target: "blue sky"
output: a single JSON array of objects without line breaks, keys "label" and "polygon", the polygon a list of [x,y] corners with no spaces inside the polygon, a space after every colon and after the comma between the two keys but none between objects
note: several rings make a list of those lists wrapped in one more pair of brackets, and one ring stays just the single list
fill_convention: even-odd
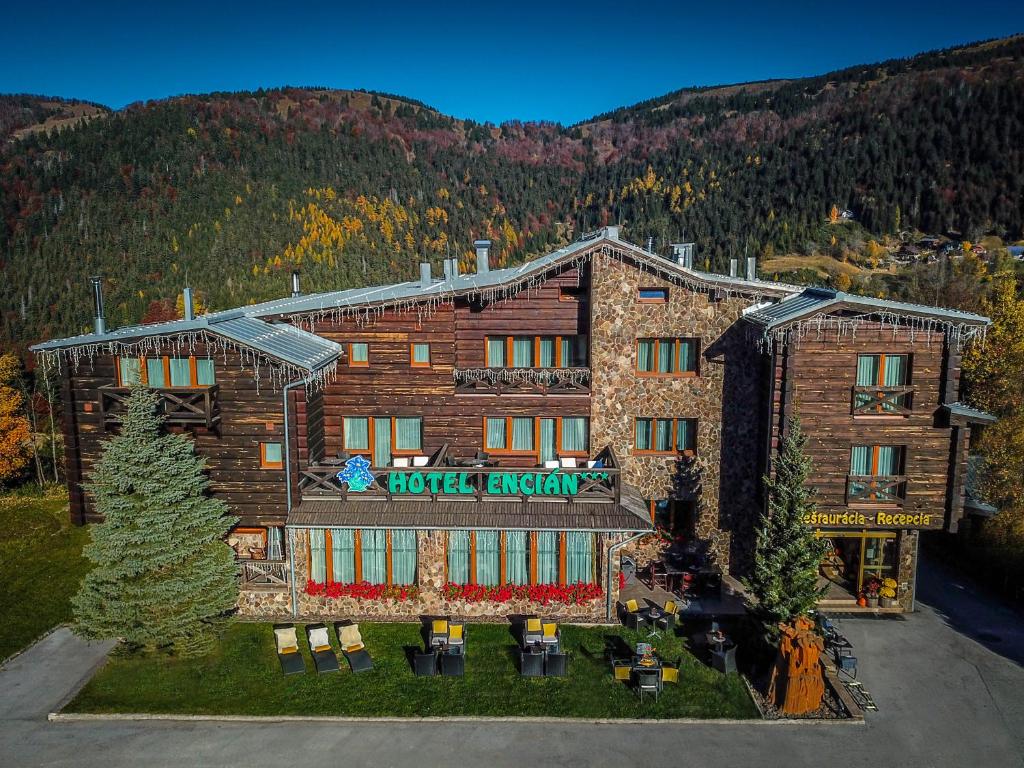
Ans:
[{"label": "blue sky", "polygon": [[191,2],[96,2],[11,2],[0,17],[0,92],[25,92],[87,99],[113,106],[181,94],[290,85],[312,85],[380,90],[417,98],[449,114],[480,120],[553,120],[567,124],[682,87],[818,74],[843,67],[1024,31],[1024,2],[852,2],[744,3],[586,2],[408,3],[397,0],[348,7],[348,3]]}]

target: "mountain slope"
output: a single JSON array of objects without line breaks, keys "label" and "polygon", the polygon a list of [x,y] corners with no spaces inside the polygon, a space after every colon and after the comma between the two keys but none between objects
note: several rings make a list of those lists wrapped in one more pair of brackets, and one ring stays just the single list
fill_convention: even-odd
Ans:
[{"label": "mountain slope", "polygon": [[[291,268],[301,267],[307,291],[414,277],[418,260],[468,255],[474,237],[491,237],[499,264],[522,260],[603,224],[619,222],[635,242],[653,236],[658,247],[681,238],[698,241],[698,261],[720,270],[731,255],[815,251],[837,241],[912,228],[935,232],[955,230],[972,239],[986,233],[1019,238],[1024,222],[1024,38],[1017,37],[804,79],[684,90],[567,128],[545,122],[486,125],[447,117],[418,102],[381,94],[304,88],[184,97],[142,104],[58,131],[28,133],[0,150],[0,339],[17,343],[84,330],[91,315],[85,278],[94,272],[106,276],[109,319],[114,325],[173,312],[173,298],[188,279],[213,309],[282,295]],[[853,210],[860,225],[829,227],[826,216],[833,205]]]}]

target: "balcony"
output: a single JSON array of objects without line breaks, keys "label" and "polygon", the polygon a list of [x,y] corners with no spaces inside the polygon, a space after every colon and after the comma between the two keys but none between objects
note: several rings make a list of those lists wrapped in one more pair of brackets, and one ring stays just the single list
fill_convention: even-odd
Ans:
[{"label": "balcony", "polygon": [[[215,385],[196,387],[176,387],[153,389],[159,398],[157,412],[165,417],[165,424],[173,426],[203,426],[210,430],[219,423],[221,419],[218,397],[219,387]],[[105,428],[121,424],[126,408],[127,400],[131,392],[130,388],[110,385],[100,387],[100,410]]]},{"label": "balcony", "polygon": [[846,504],[872,504],[901,505],[905,502],[907,477],[902,475],[896,476],[878,476],[848,475],[847,481]]},{"label": "balcony", "polygon": [[534,468],[489,466],[487,460],[471,458],[459,459],[447,456],[443,450],[432,465],[420,467],[366,467],[368,473],[356,485],[362,490],[355,490],[352,482],[344,482],[338,477],[347,467],[337,464],[312,464],[301,472],[298,485],[303,499],[334,499],[353,502],[370,501],[457,501],[593,503],[619,503],[621,498],[620,468],[611,447],[605,449],[594,459],[604,465],[599,467],[580,467]]},{"label": "balcony", "polygon": [[508,394],[549,395],[569,394],[586,395],[590,393],[591,372],[589,368],[580,367],[576,368],[502,368],[456,369],[454,373],[456,394],[475,394],[498,395]]},{"label": "balcony", "polygon": [[241,572],[241,590],[279,590],[288,586],[288,564],[284,561],[274,561],[243,559],[239,561],[242,567]]},{"label": "balcony", "polygon": [[852,415],[857,416],[909,416],[912,412],[912,402],[915,386],[855,386],[852,390]]}]

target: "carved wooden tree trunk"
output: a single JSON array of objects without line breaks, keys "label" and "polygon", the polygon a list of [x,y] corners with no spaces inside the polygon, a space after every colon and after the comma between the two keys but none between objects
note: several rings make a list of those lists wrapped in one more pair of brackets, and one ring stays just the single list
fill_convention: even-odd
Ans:
[{"label": "carved wooden tree trunk", "polygon": [[824,681],[819,658],[824,647],[821,637],[815,633],[813,623],[800,616],[791,624],[781,624],[779,651],[773,671],[768,696],[783,714],[798,715],[813,711],[820,707],[824,692]]}]

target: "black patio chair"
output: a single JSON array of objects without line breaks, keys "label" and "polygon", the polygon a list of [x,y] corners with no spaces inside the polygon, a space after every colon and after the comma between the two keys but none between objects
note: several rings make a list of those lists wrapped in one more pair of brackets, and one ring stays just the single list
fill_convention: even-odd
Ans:
[{"label": "black patio chair", "polygon": [[416,676],[433,676],[437,675],[438,669],[438,660],[437,655],[433,652],[425,652],[417,651],[414,656],[414,672]]},{"label": "black patio chair", "polygon": [[524,677],[542,677],[544,674],[544,654],[525,650],[520,650],[519,654],[520,670],[520,674]]},{"label": "black patio chair", "polygon": [[456,654],[444,653],[440,655],[441,674],[445,676],[463,676],[465,671],[465,655],[461,654]]},{"label": "black patio chair", "polygon": [[656,702],[661,691],[661,670],[657,668],[649,669],[638,669],[634,671],[634,675],[636,682],[636,688],[640,695],[641,701],[643,701],[644,693],[650,694],[654,694]]},{"label": "black patio chair", "polygon": [[711,651],[712,668],[724,674],[733,673],[737,673],[736,660],[735,662],[736,644],[719,650],[715,650]]},{"label": "black patio chair", "polygon": [[560,677],[566,676],[568,671],[568,654],[564,652],[549,652],[546,657],[545,666],[545,676]]}]

